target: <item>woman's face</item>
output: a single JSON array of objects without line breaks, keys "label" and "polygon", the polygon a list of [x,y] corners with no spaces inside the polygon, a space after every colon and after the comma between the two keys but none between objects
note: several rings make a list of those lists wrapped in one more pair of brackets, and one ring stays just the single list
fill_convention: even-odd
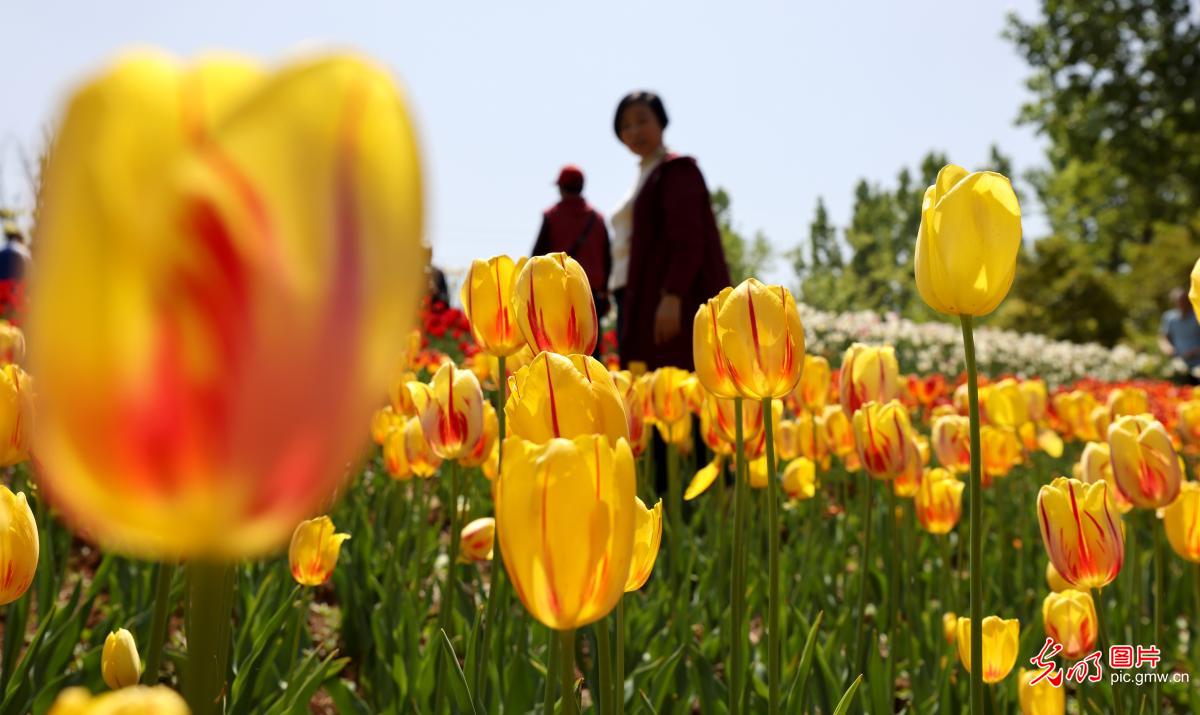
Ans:
[{"label": "woman's face", "polygon": [[662,144],[663,129],[653,111],[646,104],[638,103],[625,108],[620,119],[620,138],[630,151],[641,157],[646,157],[654,153]]}]

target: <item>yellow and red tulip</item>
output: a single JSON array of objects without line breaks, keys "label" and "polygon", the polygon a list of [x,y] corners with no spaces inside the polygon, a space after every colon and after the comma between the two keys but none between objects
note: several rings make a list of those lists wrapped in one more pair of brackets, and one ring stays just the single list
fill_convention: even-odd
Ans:
[{"label": "yellow and red tulip", "polygon": [[1172,548],[1181,558],[1194,563],[1200,563],[1200,483],[1190,481],[1183,483],[1179,496],[1169,505],[1162,510],[1162,520],[1168,542]]},{"label": "yellow and red tulip", "polygon": [[663,506],[661,498],[654,507],[648,509],[639,497],[635,497],[636,509],[636,523],[631,564],[624,591],[631,592],[638,590],[645,584],[652,572],[661,544],[663,513]]},{"label": "yellow and red tulip", "polygon": [[295,529],[288,552],[290,569],[296,582],[304,586],[315,586],[323,584],[328,580],[336,566],[342,543],[351,537],[345,533],[336,533],[332,520],[326,515],[317,518],[303,521]]},{"label": "yellow and red tulip", "polygon": [[742,397],[757,400],[785,397],[796,386],[804,366],[805,338],[795,301],[790,291],[779,285],[768,286],[750,277],[736,287],[723,302],[717,315],[717,325],[732,382]]},{"label": "yellow and red tulip", "polygon": [[24,335],[20,328],[6,320],[0,320],[0,365],[11,363],[19,363],[24,360],[25,350],[25,340]]},{"label": "yellow and red tulip", "polygon": [[411,475],[427,479],[435,475],[442,464],[443,459],[433,451],[426,438],[420,419],[412,416],[406,423],[404,427],[404,438],[405,454]]},{"label": "yellow and red tulip", "polygon": [[482,437],[483,429],[484,402],[482,390],[475,375],[471,371],[457,368],[453,363],[446,362],[438,369],[429,383],[409,382],[408,388],[425,436],[432,450],[442,459],[459,460],[469,455]]},{"label": "yellow and red tulip", "polygon": [[897,399],[885,404],[870,402],[863,405],[854,414],[853,422],[855,442],[860,461],[871,476],[877,479],[892,479],[903,470],[910,453],[911,427],[907,410]]},{"label": "yellow and red tulip", "polygon": [[408,481],[414,475],[407,456],[406,432],[403,422],[400,427],[391,431],[382,445],[382,456],[385,470],[391,478],[401,481]]},{"label": "yellow and red tulip", "polygon": [[914,499],[914,504],[918,521],[925,530],[933,534],[945,534],[952,530],[959,521],[962,513],[962,493],[966,485],[959,480],[949,471],[943,468],[932,468],[925,471]]},{"label": "yellow and red tulip", "polygon": [[823,417],[824,438],[830,452],[839,457],[844,458],[848,455],[855,453],[855,435],[853,425],[848,414],[838,405],[831,405],[826,407]]},{"label": "yellow and red tulip", "polygon": [[1054,592],[1061,592],[1073,587],[1059,574],[1052,561],[1048,561],[1045,574],[1048,587]]},{"label": "yellow and red tulip", "polygon": [[1109,444],[1103,442],[1087,442],[1083,450],[1078,465],[1078,479],[1089,484],[1103,481],[1109,484],[1108,495],[1113,505],[1119,513],[1124,514],[1129,512],[1133,508],[1133,504],[1121,493],[1116,483],[1112,469]]},{"label": "yellow and red tulip", "polygon": [[510,393],[505,408],[508,434],[536,442],[546,442],[555,438],[573,438],[580,435],[597,434],[605,436],[611,444],[629,437],[629,427],[622,397],[611,373],[598,361],[587,355],[563,355],[551,352],[542,352],[527,366],[519,370],[509,381]]},{"label": "yellow and red tulip", "polygon": [[1097,615],[1092,597],[1089,593],[1074,589],[1068,589],[1048,594],[1043,602],[1042,614],[1046,635],[1063,646],[1062,656],[1069,660],[1078,660],[1092,651],[1096,644],[1097,634]]},{"label": "yellow and red tulip", "polygon": [[[982,622],[982,677],[984,683],[993,684],[1000,682],[1007,676],[1015,664],[1019,641],[1019,621],[1015,619],[1002,619],[996,616],[986,616]],[[971,652],[971,618],[960,617],[957,622],[956,642],[960,661],[968,672],[972,671]]]},{"label": "yellow and red tulip", "polygon": [[948,415],[935,418],[932,423],[931,440],[932,448],[942,466],[952,472],[964,472],[970,469],[970,422],[968,416]]},{"label": "yellow and red tulip", "polygon": [[1049,484],[1041,487],[1038,497],[1038,516],[1044,544],[1051,563],[1064,580],[1082,591],[1102,587],[1114,581],[1122,566],[1125,552],[1123,527],[1107,495],[1109,486],[1106,482],[1086,484],[1078,480],[1058,476]]},{"label": "yellow and red tulip", "polygon": [[590,284],[585,272],[577,261],[566,254],[559,252],[530,258],[520,269],[515,279],[512,301],[520,331],[529,347],[536,353],[548,351],[565,355],[581,354],[590,355],[594,350],[599,335],[597,315]]},{"label": "yellow and red tulip", "polygon": [[513,301],[515,277],[520,273],[526,262],[525,257],[516,262],[506,255],[498,255],[485,260],[475,259],[468,271],[461,286],[461,302],[464,313],[469,321],[473,337],[483,352],[494,357],[506,357],[517,352],[527,344],[518,323]]},{"label": "yellow and red tulip", "polygon": [[721,308],[733,291],[733,287],[726,287],[717,295],[710,298],[696,310],[693,325],[693,356],[696,377],[707,391],[720,398],[735,398],[741,396],[733,381],[731,368],[722,345],[718,318]]},{"label": "yellow and red tulip", "polygon": [[850,417],[864,404],[871,401],[885,403],[897,398],[900,394],[899,369],[894,350],[891,346],[871,346],[855,343],[850,346],[845,353],[840,371],[839,392],[841,408]]},{"label": "yellow and red tulip", "polygon": [[1121,416],[1109,427],[1108,438],[1113,476],[1120,492],[1136,507],[1154,509],[1168,505],[1178,496],[1183,478],[1179,459],[1168,434],[1162,424],[1147,414]]},{"label": "yellow and red tulip", "polygon": [[812,498],[816,492],[816,472],[815,465],[809,458],[801,457],[790,461],[784,469],[781,480],[782,489],[789,498],[804,500]]},{"label": "yellow and red tulip", "polygon": [[828,362],[824,357],[805,354],[804,368],[793,394],[799,404],[810,413],[815,415],[822,414],[829,400],[831,385],[831,370]]},{"label": "yellow and red tulip", "polygon": [[1106,403],[1107,410],[1112,421],[1124,416],[1139,415],[1149,412],[1149,396],[1145,390],[1137,387],[1129,386],[1123,386],[1112,390],[1109,394]]},{"label": "yellow and red tulip", "polygon": [[0,523],[6,526],[0,530],[0,575],[0,606],[13,602],[23,595],[32,583],[40,555],[40,545],[37,524],[23,492],[12,493],[5,485],[0,485]]},{"label": "yellow and red tulip", "polygon": [[21,463],[29,458],[35,416],[33,379],[17,365],[11,363],[0,366],[0,467]]},{"label": "yellow and red tulip", "polygon": [[482,517],[473,520],[463,527],[460,534],[460,549],[458,559],[460,563],[469,563],[485,561],[491,561],[493,557],[493,548],[495,529],[495,519],[491,517]]}]

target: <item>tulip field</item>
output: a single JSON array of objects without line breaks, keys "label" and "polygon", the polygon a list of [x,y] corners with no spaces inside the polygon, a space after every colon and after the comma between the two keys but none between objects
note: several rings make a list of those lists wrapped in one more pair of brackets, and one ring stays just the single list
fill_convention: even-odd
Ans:
[{"label": "tulip field", "polygon": [[[946,320],[927,325],[824,315],[798,304],[789,289],[750,278],[711,297],[685,319],[693,341],[692,366],[623,364],[582,267],[566,254],[480,257],[469,266],[453,307],[421,298],[421,167],[405,99],[385,70],[350,54],[312,58],[272,71],[223,55],[190,64],[145,51],[120,60],[84,84],[66,104],[40,188],[37,271],[26,309],[0,324],[0,464],[0,715],[535,713],[824,713],[1200,713],[1200,505],[1200,392],[1156,377],[1143,357],[979,327],[1009,293],[1021,238],[1021,210],[1007,177],[947,165],[925,193],[912,265],[921,297]],[[894,341],[855,327],[886,324]],[[1191,297],[1200,304],[1200,262]],[[1026,360],[1013,343],[1037,346]]]}]

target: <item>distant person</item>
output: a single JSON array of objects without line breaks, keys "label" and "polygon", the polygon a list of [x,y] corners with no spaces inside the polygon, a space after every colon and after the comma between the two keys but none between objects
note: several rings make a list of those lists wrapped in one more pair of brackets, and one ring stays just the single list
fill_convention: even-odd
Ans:
[{"label": "distant person", "polygon": [[533,248],[532,255],[563,252],[575,259],[580,264],[587,276],[593,292],[598,319],[607,314],[610,306],[608,286],[611,269],[609,238],[604,218],[583,199],[584,173],[575,165],[567,165],[561,169],[556,182],[561,199],[544,212],[541,227]]},{"label": "distant person", "polygon": [[618,347],[623,367],[633,362],[643,362],[649,370],[668,365],[693,370],[691,327],[697,308],[731,282],[705,179],[693,158],[671,153],[663,143],[663,132],[669,122],[661,99],[652,92],[636,91],[620,99],[614,118],[614,131],[621,142],[639,158],[639,176],[624,203],[613,215],[613,273],[610,284],[618,309]]},{"label": "distant person", "polygon": [[24,279],[31,260],[31,256],[23,235],[18,227],[14,216],[9,211],[1,211],[0,218],[3,223],[4,242],[0,249],[0,281],[20,282]]},{"label": "distant person", "polygon": [[439,313],[446,310],[449,306],[449,299],[448,286],[445,273],[439,268],[431,264],[427,268],[427,295],[429,302],[429,308],[432,312]]},{"label": "distant person", "polygon": [[1170,300],[1177,306],[1164,312],[1160,323],[1158,341],[1161,349],[1165,355],[1182,359],[1186,364],[1189,372],[1188,381],[1192,384],[1200,384],[1200,380],[1197,376],[1197,368],[1200,368],[1200,326],[1185,288],[1174,288],[1170,294]]}]

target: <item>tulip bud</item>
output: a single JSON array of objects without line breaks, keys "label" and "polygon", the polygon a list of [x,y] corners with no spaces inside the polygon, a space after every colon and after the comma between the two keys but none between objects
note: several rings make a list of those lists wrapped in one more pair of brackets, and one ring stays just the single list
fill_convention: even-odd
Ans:
[{"label": "tulip bud", "polygon": [[918,521],[925,530],[932,534],[945,534],[952,530],[961,518],[962,508],[962,495],[965,485],[944,468],[933,468],[926,471],[916,494],[914,503]]},{"label": "tulip bud", "polygon": [[404,427],[404,447],[409,470],[415,476],[427,479],[435,475],[442,464],[443,459],[434,452],[426,439],[420,419],[412,416],[406,423]]},{"label": "tulip bud", "polygon": [[636,528],[634,457],[623,437],[612,444],[600,435],[579,435],[572,440],[554,439],[542,444],[511,437],[505,441],[502,471],[495,487],[496,526],[506,569],[521,601],[533,617],[550,628],[565,630],[587,625],[606,616],[622,597],[631,567]]},{"label": "tulip bud", "polygon": [[16,364],[6,364],[0,367],[0,466],[13,465],[28,460],[34,419],[34,394],[32,378]]},{"label": "tulip bud", "polygon": [[1115,579],[1121,568],[1124,557],[1124,535],[1119,516],[1114,513],[1107,495],[1108,483],[1085,484],[1079,480],[1057,477],[1049,484],[1041,487],[1038,497],[1039,522],[1047,554],[1058,573],[1069,583],[1082,591],[1103,587]]},{"label": "tulip bud", "polygon": [[1116,420],[1120,417],[1125,416],[1140,415],[1149,412],[1149,398],[1145,390],[1135,387],[1128,386],[1116,388],[1109,393],[1106,406],[1111,420]]},{"label": "tulip bud", "polygon": [[407,456],[405,430],[402,425],[400,428],[392,430],[388,435],[383,445],[382,455],[385,470],[391,478],[401,481],[408,481],[413,475]]},{"label": "tulip bud", "polygon": [[897,474],[892,482],[892,486],[895,496],[903,498],[913,498],[919,490],[924,470],[916,435],[911,435],[907,442],[905,462],[902,470]]},{"label": "tulip bud", "polygon": [[911,428],[907,411],[899,401],[893,400],[885,404],[870,402],[864,404],[854,415],[853,422],[856,448],[861,461],[869,474],[876,479],[892,479],[903,470],[908,456]]},{"label": "tulip bud", "polygon": [[828,402],[831,384],[831,372],[829,362],[823,357],[806,354],[800,380],[793,393],[798,402],[809,412],[813,414],[822,414]]},{"label": "tulip bud", "polygon": [[1030,683],[1042,673],[1038,670],[1030,670],[1022,668],[1019,672],[1018,687],[1018,699],[1022,715],[1062,715],[1066,712],[1065,701],[1065,688],[1057,686],[1047,678],[1043,678],[1035,684]]},{"label": "tulip bud", "polygon": [[957,633],[957,615],[951,611],[943,614],[942,621],[944,638],[947,644],[954,645],[956,641]]},{"label": "tulip bud", "polygon": [[520,329],[528,346],[536,353],[548,351],[565,355],[590,355],[594,350],[598,337],[598,321],[590,283],[580,264],[565,253],[559,252],[530,258],[517,273],[513,290],[512,302]]},{"label": "tulip bud", "polygon": [[1172,549],[1182,558],[1193,563],[1200,563],[1200,483],[1190,481],[1182,483],[1180,495],[1162,511],[1163,526]]},{"label": "tulip bud", "polygon": [[1171,503],[1179,494],[1182,477],[1179,461],[1170,438],[1162,424],[1147,414],[1121,417],[1110,426],[1108,433],[1112,470],[1118,489],[1135,507],[1155,509]]},{"label": "tulip bud", "polygon": [[111,715],[117,713],[125,715],[189,715],[190,711],[183,698],[166,686],[159,685],[154,687],[132,686],[94,696],[85,687],[77,686],[61,691],[46,715]]},{"label": "tulip bud", "polygon": [[654,371],[649,384],[651,393],[650,404],[656,420],[659,424],[673,424],[688,417],[688,394],[692,377],[686,370],[674,367],[664,367]]},{"label": "tulip bud", "polygon": [[469,321],[473,337],[483,352],[494,357],[509,356],[520,350],[526,343],[514,311],[514,285],[516,277],[522,270],[527,259],[521,258],[516,264],[508,255],[499,255],[485,260],[475,259],[463,281],[461,289],[461,302],[464,313]]},{"label": "tulip bud", "polygon": [[809,458],[801,457],[789,462],[784,470],[781,481],[782,489],[789,498],[804,500],[812,498],[816,491],[816,472],[814,463]]},{"label": "tulip bud", "polygon": [[1062,655],[1069,660],[1077,660],[1090,653],[1096,644],[1097,632],[1097,616],[1092,596],[1088,593],[1073,589],[1068,589],[1060,592],[1053,592],[1047,595],[1043,603],[1043,621],[1047,636],[1063,646]]},{"label": "tulip bud", "polygon": [[639,497],[635,497],[636,509],[636,523],[631,564],[628,577],[624,589],[626,593],[641,589],[651,575],[661,544],[663,504],[661,499],[649,510]]},{"label": "tulip bud", "polygon": [[629,427],[622,398],[610,372],[594,358],[584,355],[566,356],[550,352],[542,352],[527,366],[518,371],[509,382],[510,393],[505,407],[508,433],[526,440],[543,443],[555,438],[571,438],[587,434],[602,434],[614,445],[618,439],[629,439]]},{"label": "tulip bud", "polygon": [[969,172],[950,163],[940,171],[934,184],[927,189],[922,201],[921,218],[914,256],[914,270],[918,291],[925,302],[934,309],[945,314],[979,316],[990,314],[1007,295],[1015,274],[1017,256],[1021,243],[1021,215],[1017,198],[1008,179],[995,172]]},{"label": "tulip bud", "polygon": [[482,517],[469,522],[461,531],[459,559],[459,563],[468,563],[484,561],[491,561],[493,557],[493,547],[495,528],[495,520],[491,517]]},{"label": "tulip bud", "polygon": [[326,582],[335,568],[342,543],[351,537],[347,533],[334,533],[335,529],[333,522],[328,516],[322,516],[317,518],[301,522],[294,531],[289,550],[289,563],[293,577],[301,586],[317,586]]},{"label": "tulip bud", "polygon": [[836,405],[831,405],[826,408],[823,416],[824,438],[829,447],[829,451],[838,456],[843,458],[850,454],[855,453],[855,438],[853,426],[847,413]]},{"label": "tulip bud", "polygon": [[1109,484],[1108,494],[1114,506],[1120,514],[1126,514],[1133,508],[1133,504],[1121,493],[1115,481],[1112,469],[1109,445],[1104,442],[1088,442],[1085,446],[1080,458],[1078,479],[1087,484],[1095,483],[1103,481]]},{"label": "tulip bud", "polygon": [[633,377],[629,371],[621,371],[611,371],[613,382],[621,398],[628,426],[630,446],[635,458],[639,457],[648,445],[651,432],[645,417],[646,405],[648,399],[647,382]]},{"label": "tulip bud", "polygon": [[[982,656],[983,660],[982,679],[986,684],[994,684],[1004,679],[1015,664],[1019,640],[1019,621],[1015,619],[1002,619],[996,616],[986,616],[982,622]],[[971,653],[971,618],[960,617],[957,622],[956,640],[960,661],[969,674],[972,670]]]},{"label": "tulip bud", "polygon": [[101,667],[103,680],[109,688],[115,690],[137,684],[141,677],[142,667],[136,644],[130,631],[123,628],[112,632],[107,636],[102,653]]},{"label": "tulip bud", "polygon": [[848,348],[843,358],[840,374],[839,389],[840,403],[847,416],[851,416],[864,404],[871,401],[885,403],[899,397],[899,368],[892,346],[875,347],[856,343]]},{"label": "tulip bud", "polygon": [[792,293],[782,286],[768,286],[750,277],[733,290],[721,305],[717,320],[724,353],[728,361],[731,379],[740,394],[748,399],[782,398],[792,391],[799,379],[804,365],[805,345],[804,332]]},{"label": "tulip bud", "polygon": [[39,559],[40,549],[37,524],[23,492],[13,493],[6,486],[0,485],[0,523],[7,526],[0,530],[0,573],[5,575],[0,581],[0,606],[10,603],[21,597],[31,585]]},{"label": "tulip bud", "polygon": [[741,396],[732,379],[732,373],[719,336],[718,317],[721,308],[733,291],[732,287],[726,287],[718,295],[711,298],[697,309],[693,326],[693,356],[696,376],[704,387],[715,396],[723,398],[735,398]]}]

